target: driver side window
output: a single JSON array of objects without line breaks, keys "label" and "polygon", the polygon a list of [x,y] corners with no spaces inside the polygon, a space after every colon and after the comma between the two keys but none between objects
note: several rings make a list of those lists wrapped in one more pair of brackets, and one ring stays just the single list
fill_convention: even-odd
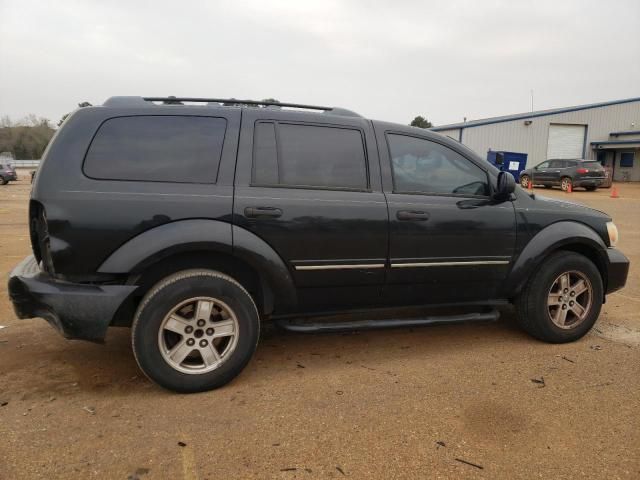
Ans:
[{"label": "driver side window", "polygon": [[420,138],[397,134],[386,134],[390,155],[395,193],[451,194],[458,195],[489,196],[489,186],[486,172],[460,154],[441,144]]}]

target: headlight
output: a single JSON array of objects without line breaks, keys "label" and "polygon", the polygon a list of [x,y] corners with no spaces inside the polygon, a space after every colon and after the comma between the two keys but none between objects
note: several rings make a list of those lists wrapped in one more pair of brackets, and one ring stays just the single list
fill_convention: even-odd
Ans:
[{"label": "headlight", "polygon": [[618,243],[619,235],[618,230],[616,226],[613,222],[607,222],[607,229],[609,237],[610,245],[610,246],[614,247]]}]

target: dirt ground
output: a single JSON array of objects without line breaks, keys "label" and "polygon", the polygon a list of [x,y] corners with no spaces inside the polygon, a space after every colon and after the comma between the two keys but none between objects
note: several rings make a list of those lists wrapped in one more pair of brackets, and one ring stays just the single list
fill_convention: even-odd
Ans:
[{"label": "dirt ground", "polygon": [[[138,369],[131,352],[128,329],[112,329],[104,346],[63,339],[42,320],[16,320],[3,285],[0,294],[0,348],[0,479],[69,478],[149,479],[280,478],[284,479],[347,478],[640,478],[640,184],[618,184],[620,199],[609,198],[610,191],[564,193],[537,189],[537,193],[581,202],[612,214],[621,232],[620,248],[633,261],[627,288],[610,296],[595,329],[580,341],[566,345],[551,345],[535,341],[519,330],[509,308],[497,323],[457,325],[346,334],[301,335],[265,329],[255,357],[241,375],[226,388],[202,394],[176,395],[151,384]],[[30,251],[26,220],[29,183],[26,179],[0,188],[0,277],[5,281],[10,270]]]}]

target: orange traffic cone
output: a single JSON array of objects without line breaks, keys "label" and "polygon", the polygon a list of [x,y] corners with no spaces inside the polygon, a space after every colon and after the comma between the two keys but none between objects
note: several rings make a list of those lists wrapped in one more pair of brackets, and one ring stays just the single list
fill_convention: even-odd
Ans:
[{"label": "orange traffic cone", "polygon": [[570,183],[568,183],[566,193],[572,193],[572,184]]},{"label": "orange traffic cone", "polygon": [[611,194],[611,198],[619,198],[619,193],[618,195],[617,187],[614,185],[612,188]]},{"label": "orange traffic cone", "polygon": [[532,191],[533,189],[533,183],[531,179],[529,179],[527,186],[528,190]]}]

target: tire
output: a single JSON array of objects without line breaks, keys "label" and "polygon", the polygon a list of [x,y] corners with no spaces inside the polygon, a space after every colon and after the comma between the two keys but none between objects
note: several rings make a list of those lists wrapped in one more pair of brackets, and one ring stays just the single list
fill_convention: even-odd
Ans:
[{"label": "tire", "polygon": [[595,186],[587,186],[589,187],[585,187],[586,191],[594,191],[598,188]]},{"label": "tire", "polygon": [[237,376],[249,362],[257,346],[260,324],[258,311],[250,294],[234,279],[222,273],[210,270],[185,270],[166,277],[149,290],[141,302],[135,315],[132,326],[132,345],[135,358],[139,366],[148,378],[167,389],[183,393],[201,392],[221,387]]},{"label": "tire", "polygon": [[[600,313],[603,299],[603,282],[598,268],[585,256],[570,251],[558,251],[547,257],[519,295],[515,303],[518,321],[524,330],[537,339],[551,343],[565,343],[575,341],[582,337],[592,328]],[[587,306],[587,292],[590,298],[582,320],[574,320],[579,317],[572,311],[575,307],[569,307],[569,301]],[[558,278],[571,271],[568,293],[554,293],[561,290],[561,282],[555,283]],[[561,308],[563,301],[566,305],[564,327],[560,327],[552,318]],[[576,287],[580,280],[588,280],[583,284],[591,289],[575,296],[571,295],[572,291],[578,291],[580,287]],[[557,305],[548,306],[549,301],[557,302]]]},{"label": "tire", "polygon": [[528,175],[522,175],[520,178],[520,184],[522,188],[526,189],[530,186],[529,185],[530,180]]},{"label": "tire", "polygon": [[5,185],[9,183],[9,181],[3,177],[0,177],[0,185]]},{"label": "tire", "polygon": [[567,192],[571,186],[571,190],[573,190],[572,185],[572,179],[569,177],[562,177],[560,182],[561,190]]}]

